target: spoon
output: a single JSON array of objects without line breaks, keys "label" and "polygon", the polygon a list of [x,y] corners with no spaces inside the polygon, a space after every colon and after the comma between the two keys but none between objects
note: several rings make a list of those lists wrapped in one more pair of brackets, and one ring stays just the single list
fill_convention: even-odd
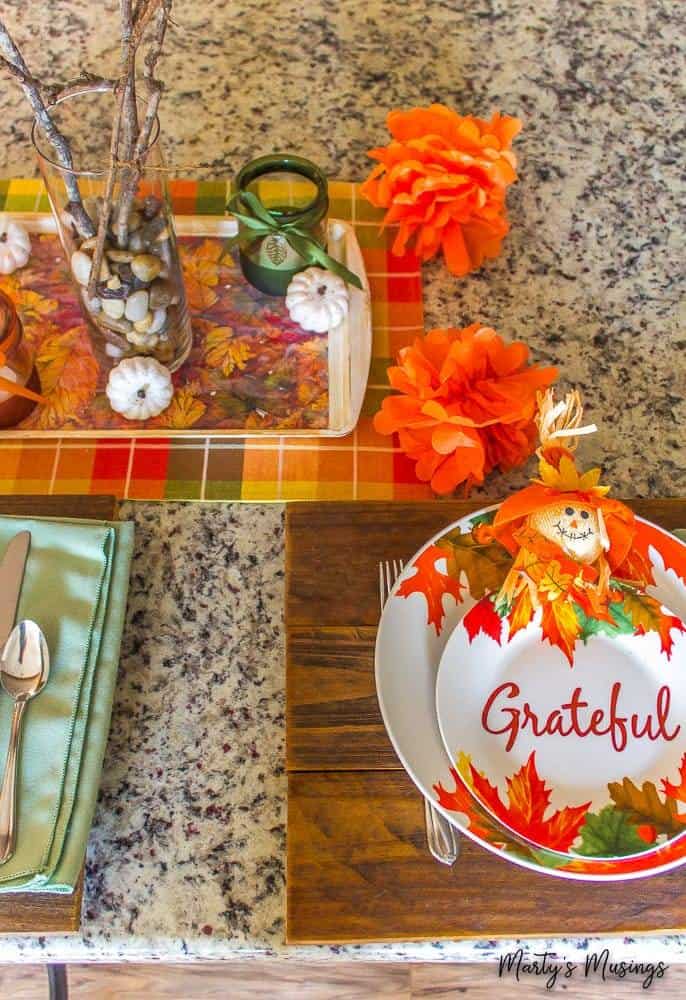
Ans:
[{"label": "spoon", "polygon": [[7,862],[14,854],[16,839],[15,819],[16,815],[16,767],[22,719],[27,702],[41,691],[47,681],[49,672],[49,652],[45,638],[37,623],[24,619],[12,630],[0,657],[0,683],[3,689],[14,701],[10,738],[0,796],[0,864]]}]

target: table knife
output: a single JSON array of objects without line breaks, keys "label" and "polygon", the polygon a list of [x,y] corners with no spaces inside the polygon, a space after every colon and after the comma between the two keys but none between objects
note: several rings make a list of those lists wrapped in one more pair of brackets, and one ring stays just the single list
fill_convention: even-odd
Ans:
[{"label": "table knife", "polygon": [[0,651],[4,646],[6,641],[14,626],[25,567],[31,540],[31,535],[29,531],[21,531],[14,536],[8,544],[0,564]]}]

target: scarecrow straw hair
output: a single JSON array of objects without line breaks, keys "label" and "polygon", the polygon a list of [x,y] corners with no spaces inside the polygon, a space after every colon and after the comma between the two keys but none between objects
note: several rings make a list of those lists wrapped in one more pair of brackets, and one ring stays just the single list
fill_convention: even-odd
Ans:
[{"label": "scarecrow straw hair", "polygon": [[538,429],[541,446],[536,453],[540,456],[558,439],[565,438],[564,448],[572,453],[577,449],[579,436],[597,432],[596,424],[581,425],[583,414],[583,404],[578,390],[570,391],[561,402],[555,403],[553,389],[547,389],[544,393],[538,392],[536,423]]}]

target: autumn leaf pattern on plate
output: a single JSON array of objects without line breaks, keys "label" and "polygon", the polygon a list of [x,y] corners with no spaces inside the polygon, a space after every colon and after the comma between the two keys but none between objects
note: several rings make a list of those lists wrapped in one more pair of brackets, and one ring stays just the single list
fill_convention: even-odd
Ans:
[{"label": "autumn leaf pattern on plate", "polygon": [[561,650],[572,667],[577,640],[586,643],[594,635],[640,635],[655,631],[659,635],[662,652],[670,658],[676,634],[686,631],[683,621],[663,609],[656,599],[619,581],[610,580],[609,602],[594,601],[593,591],[579,584],[579,565],[564,557],[543,561],[538,553],[522,549],[517,556],[518,565],[536,580],[541,609],[533,605],[530,588],[521,589],[515,597],[497,598],[513,564],[513,556],[482,529],[492,520],[495,512],[488,512],[471,521],[472,531],[451,530],[423,551],[413,563],[415,573],[403,581],[398,590],[399,597],[422,592],[427,604],[427,622],[440,634],[444,617],[443,597],[450,594],[458,604],[468,595],[478,602],[463,618],[471,640],[484,632],[500,645],[502,621],[507,624],[504,641],[509,641],[539,616],[543,639]]},{"label": "autumn leaf pattern on plate", "polygon": [[[639,790],[627,776],[619,782],[609,784],[610,801],[595,813],[589,811],[589,803],[568,806],[552,811],[550,807],[551,791],[537,772],[535,753],[531,753],[525,764],[506,780],[506,802],[499,791],[466,755],[460,755],[457,768],[450,768],[454,783],[454,789],[447,789],[439,782],[435,787],[438,802],[444,809],[467,816],[470,830],[500,850],[545,861],[546,866],[567,868],[571,871],[584,871],[582,858],[596,859],[615,858],[619,861],[650,852],[670,850],[669,840],[686,832],[686,813],[677,813],[676,801],[686,802],[686,754],[682,760],[678,787],[664,778],[662,795],[652,782],[645,782]],[[482,801],[491,814],[480,807]],[[523,843],[520,837],[531,842]]]}]

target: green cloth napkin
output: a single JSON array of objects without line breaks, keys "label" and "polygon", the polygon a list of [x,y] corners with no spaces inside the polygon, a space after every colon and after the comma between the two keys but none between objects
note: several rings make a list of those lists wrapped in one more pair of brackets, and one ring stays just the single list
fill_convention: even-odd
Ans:
[{"label": "green cloth napkin", "polygon": [[[0,517],[0,555],[15,532],[26,529],[33,535],[16,619],[33,618],[45,633],[51,656],[49,681],[43,691],[28,704],[24,717],[17,778],[17,845],[15,855],[0,868],[0,892],[25,891],[73,892],[82,865],[98,792],[102,762],[108,734],[126,604],[133,539],[133,524],[59,519]],[[12,704],[10,698],[0,691],[0,768],[3,764],[9,737]]]}]

